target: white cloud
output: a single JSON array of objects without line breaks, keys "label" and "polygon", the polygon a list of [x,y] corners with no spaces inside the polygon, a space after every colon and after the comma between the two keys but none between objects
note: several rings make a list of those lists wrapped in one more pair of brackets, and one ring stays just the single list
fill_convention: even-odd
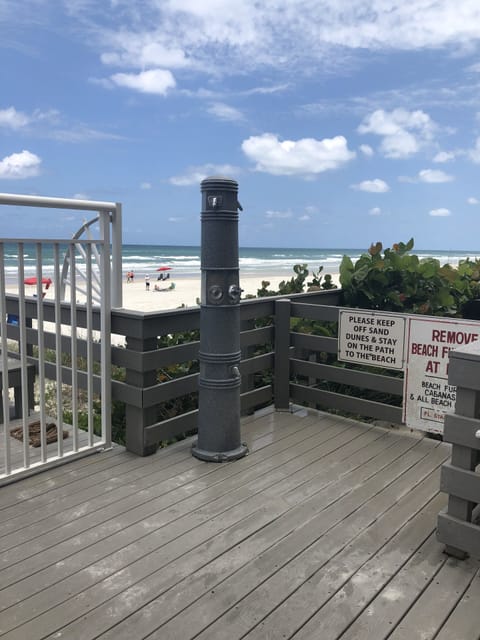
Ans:
[{"label": "white cloud", "polygon": [[473,162],[477,164],[480,164],[480,137],[478,137],[476,141],[475,148],[468,151],[468,155]]},{"label": "white cloud", "polygon": [[[103,50],[102,61],[107,64],[140,69],[152,68],[199,69],[214,73],[220,70],[235,73],[268,67],[296,72],[309,72],[320,67],[333,67],[343,62],[355,50],[388,51],[410,51],[442,48],[467,50],[476,44],[480,36],[480,6],[477,0],[463,0],[460,4],[451,0],[410,0],[409,4],[388,0],[353,0],[338,2],[327,0],[271,0],[259,3],[252,0],[212,0],[200,2],[196,0],[153,0],[137,3],[126,0],[115,0],[115,28],[93,30],[98,45]],[[97,24],[104,24],[103,4],[84,1],[68,2],[70,14],[92,24],[92,12],[98,12]]]},{"label": "white cloud", "polygon": [[183,218],[181,217],[175,217],[173,216],[168,218],[168,222],[175,223],[179,223],[183,221]]},{"label": "white cloud", "polygon": [[93,129],[81,124],[72,124],[70,127],[53,129],[44,134],[46,137],[63,142],[76,143],[88,142],[94,140],[121,140],[125,138],[119,135],[108,133]]},{"label": "white cloud", "polygon": [[430,210],[429,215],[433,217],[447,217],[451,215],[451,211],[449,209],[445,208],[440,208],[436,209]]},{"label": "white cloud", "polygon": [[445,171],[430,169],[426,169],[419,171],[416,177],[404,176],[399,176],[398,179],[399,182],[410,183],[414,184],[422,182],[431,184],[438,183],[444,183],[453,181],[455,178],[451,175],[444,172]]},{"label": "white cloud", "polygon": [[406,158],[420,151],[422,147],[432,139],[436,126],[429,115],[420,110],[408,111],[403,108],[397,108],[390,112],[384,111],[383,109],[377,110],[365,118],[358,128],[359,133],[364,134],[370,133],[381,137],[380,151],[388,158]]},{"label": "white cloud", "polygon": [[113,83],[119,86],[129,88],[144,93],[161,95],[165,95],[168,91],[176,86],[176,81],[172,74],[169,70],[161,69],[150,69],[152,70],[143,71],[137,74],[129,73],[118,73],[111,76],[110,78]]},{"label": "white cloud", "polygon": [[222,165],[208,163],[204,165],[189,167],[183,175],[174,176],[168,179],[170,183],[176,186],[184,186],[199,185],[201,181],[210,176],[215,175],[222,175],[232,177],[241,173],[241,169],[233,165],[226,164]]},{"label": "white cloud", "polygon": [[142,182],[140,186],[140,189],[145,190],[149,190],[152,188],[152,184],[149,182]]},{"label": "white cloud", "polygon": [[454,177],[440,170],[425,169],[420,171],[418,175],[418,179],[420,182],[431,183],[442,183],[454,181]]},{"label": "white cloud", "polygon": [[[0,127],[17,131],[31,128],[31,125],[46,124],[55,124],[59,118],[59,112],[54,109],[43,111],[36,109],[30,114],[17,110],[13,105],[5,109],[0,109]],[[35,133],[39,133],[37,129]]]},{"label": "white cloud", "polygon": [[30,123],[30,117],[25,114],[25,113],[17,111],[13,106],[7,108],[0,111],[0,127],[8,128],[14,130],[20,129],[26,126]]},{"label": "white cloud", "polygon": [[262,95],[266,95],[285,91],[290,87],[290,83],[282,83],[284,84],[261,87],[256,87],[249,89],[240,92],[240,95],[248,96],[258,94]]},{"label": "white cloud", "polygon": [[230,121],[235,122],[244,120],[244,116],[241,111],[235,108],[230,106],[223,103],[213,103],[207,110],[208,112],[221,120]]},{"label": "white cloud", "polygon": [[311,219],[310,215],[306,214],[304,214],[298,218],[298,220],[303,222],[304,221],[309,221]]},{"label": "white cloud", "polygon": [[357,155],[348,149],[347,140],[342,136],[337,136],[333,138],[320,140],[309,138],[304,138],[296,141],[288,140],[280,141],[276,135],[269,133],[265,133],[259,136],[252,136],[242,142],[242,150],[249,159],[256,163],[255,170],[277,175],[296,175],[310,177],[331,169],[336,169],[342,166]]},{"label": "white cloud", "polygon": [[12,106],[6,109],[0,110],[0,128],[4,127],[13,130],[29,133],[34,132],[36,137],[58,140],[58,141],[75,143],[93,140],[119,140],[124,139],[122,136],[97,130],[80,123],[70,122],[56,109],[52,109],[45,111],[37,109],[28,114],[17,110]]},{"label": "white cloud", "polygon": [[369,215],[376,216],[381,215],[381,210],[379,207],[375,207],[369,210]]},{"label": "white cloud", "polygon": [[474,197],[470,197],[467,199],[467,203],[471,205],[474,205],[479,204],[480,201],[476,198]]},{"label": "white cloud", "polygon": [[0,179],[20,179],[37,176],[40,172],[41,159],[35,154],[27,150],[23,150],[22,152],[12,154],[3,158],[0,162]]},{"label": "white cloud", "polygon": [[438,163],[445,163],[451,161],[455,159],[455,153],[453,152],[448,152],[442,151],[437,153],[433,159],[433,162]]},{"label": "white cloud", "polygon": [[379,178],[371,180],[365,180],[358,184],[352,185],[352,188],[363,191],[368,192],[379,193],[383,193],[388,192],[390,188],[388,184],[384,181]]},{"label": "white cloud", "polygon": [[119,47],[120,51],[114,51],[106,52],[101,55],[101,60],[105,65],[124,66],[139,68],[172,68],[176,69],[186,67],[190,64],[183,49],[179,47],[171,47],[164,43],[149,40],[147,33],[143,35],[132,33],[124,32],[112,35],[114,46]]},{"label": "white cloud", "polygon": [[475,72],[475,73],[479,72],[480,74],[480,63],[474,63],[466,68],[467,71]]},{"label": "white cloud", "polygon": [[87,194],[82,192],[78,192],[73,195],[73,198],[79,200],[88,200],[89,198]]},{"label": "white cloud", "polygon": [[293,215],[291,211],[279,211],[270,210],[266,211],[266,218],[271,219],[287,219],[292,218]]},{"label": "white cloud", "polygon": [[361,144],[359,148],[360,150],[365,156],[370,157],[374,155],[374,151],[372,147],[368,145],[364,144]]}]

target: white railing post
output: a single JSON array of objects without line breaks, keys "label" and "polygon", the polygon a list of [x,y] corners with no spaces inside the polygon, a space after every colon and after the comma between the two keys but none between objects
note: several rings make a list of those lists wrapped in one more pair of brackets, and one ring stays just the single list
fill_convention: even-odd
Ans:
[{"label": "white railing post", "polygon": [[102,438],[105,442],[107,448],[111,447],[111,400],[112,396],[111,391],[111,289],[110,246],[110,234],[109,215],[105,212],[100,218],[100,225],[101,235],[103,239],[103,250],[101,256],[101,273],[104,291],[101,302],[101,370],[102,424]]},{"label": "white railing post", "polygon": [[122,207],[121,203],[116,203],[115,208],[111,213],[112,231],[112,293],[111,304],[113,308],[121,308],[123,304],[122,277]]},{"label": "white railing post", "polygon": [[9,431],[9,391],[8,380],[9,376],[8,367],[7,329],[5,302],[5,280],[4,257],[4,247],[0,244],[0,319],[1,341],[2,387],[3,412],[4,442],[4,473],[8,475],[11,471],[11,461]]}]

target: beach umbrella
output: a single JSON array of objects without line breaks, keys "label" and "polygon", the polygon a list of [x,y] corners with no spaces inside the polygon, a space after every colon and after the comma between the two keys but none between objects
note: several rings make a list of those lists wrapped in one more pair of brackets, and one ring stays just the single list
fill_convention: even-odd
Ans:
[{"label": "beach umbrella", "polygon": [[168,271],[172,269],[172,267],[166,266],[162,266],[156,269],[157,272],[165,271]]},{"label": "beach umbrella", "polygon": [[[36,285],[37,283],[37,277],[33,276],[32,277],[28,277],[24,279],[24,284],[29,285]],[[42,277],[41,282],[42,286],[44,284],[48,286],[49,286],[53,283],[52,282],[51,278],[47,277]]]}]

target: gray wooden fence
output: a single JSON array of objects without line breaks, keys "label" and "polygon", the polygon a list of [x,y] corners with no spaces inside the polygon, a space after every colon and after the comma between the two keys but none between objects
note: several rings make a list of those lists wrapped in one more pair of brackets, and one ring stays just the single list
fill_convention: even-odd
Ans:
[{"label": "gray wooden fence", "polygon": [[452,443],[452,451],[451,460],[442,466],[441,483],[441,490],[448,494],[448,506],[439,514],[438,521],[437,538],[446,545],[446,552],[462,559],[468,554],[480,558],[480,525],[478,519],[480,515],[480,474],[475,470],[480,461],[480,342],[475,342],[450,353],[448,380],[450,384],[457,386],[457,391],[455,413],[446,416],[444,428],[444,441]]},{"label": "gray wooden fence", "polygon": [[[277,409],[288,409],[290,402],[397,423],[401,423],[402,379],[395,373],[368,371],[363,367],[336,362],[337,345],[336,328],[341,299],[341,290],[333,290],[281,297],[261,298],[243,301],[241,305],[242,392],[241,397],[242,412],[247,413],[274,402]],[[198,357],[199,342],[195,340],[164,347],[159,346],[163,337],[189,333],[199,330],[200,310],[196,307],[158,312],[142,312],[113,308],[111,316],[111,333],[124,338],[124,346],[112,346],[111,357],[114,374],[112,381],[112,399],[125,403],[127,449],[137,454],[146,455],[153,452],[160,443],[196,428],[197,416],[194,395],[198,386],[198,373],[187,373]],[[36,364],[34,349],[36,334],[27,330],[30,363]],[[79,357],[86,356],[88,346],[84,338],[77,334],[77,353]],[[170,379],[164,372],[175,365],[185,368],[186,374]],[[54,320],[54,307],[47,301],[43,301],[45,321]],[[16,296],[7,296],[7,313],[15,313],[18,303]],[[81,308],[77,308],[75,325],[80,329],[85,326],[86,318]],[[61,349],[67,354],[71,353],[71,336],[63,335]],[[56,349],[54,336],[45,331],[44,342],[46,348]],[[46,362],[45,374],[48,379],[55,380],[55,364]],[[70,310],[66,305],[62,310],[62,323],[71,325]],[[8,326],[8,340],[18,340],[18,328]],[[62,372],[62,381],[68,385],[71,370],[67,365]],[[86,373],[78,370],[78,383],[80,387],[87,384]],[[27,316],[35,321],[36,304],[27,306]],[[94,390],[100,390],[100,375],[94,375]],[[100,345],[96,342],[93,346],[94,358],[99,357]],[[93,329],[99,329],[99,320],[94,313]],[[192,408],[188,409],[188,403],[181,401],[190,396]],[[365,390],[371,392],[374,399],[365,398]],[[389,395],[386,401],[374,398]]]}]

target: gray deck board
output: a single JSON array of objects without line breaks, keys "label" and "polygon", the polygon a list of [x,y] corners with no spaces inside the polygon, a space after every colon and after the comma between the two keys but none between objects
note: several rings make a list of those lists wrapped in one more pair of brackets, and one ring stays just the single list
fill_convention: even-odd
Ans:
[{"label": "gray deck board", "polygon": [[478,640],[479,634],[479,613],[478,611],[480,599],[480,571],[477,571],[475,577],[459,603],[453,611],[435,639],[438,640],[452,640],[452,638],[460,638],[463,640]]},{"label": "gray deck board", "polygon": [[190,456],[191,441],[180,442],[148,458],[136,458],[119,447],[19,481],[0,490],[0,637],[10,640],[67,638],[71,640],[183,639],[218,640],[305,638],[330,639],[478,638],[480,584],[478,559],[449,560],[434,535],[437,514],[447,501],[439,491],[439,468],[450,452],[449,446],[398,430],[386,430],[328,414],[300,410],[292,414],[267,411],[245,419],[241,431],[250,448],[249,456],[230,464],[206,464]]},{"label": "gray deck board", "polygon": [[[443,563],[441,568],[435,576],[432,582],[417,600],[400,622],[393,633],[389,636],[390,640],[409,640],[417,635],[424,640],[436,638],[439,630],[445,623],[450,613],[456,606],[469,587],[475,575],[478,571],[478,562],[470,560],[460,561],[454,558],[450,558]],[[459,572],[459,562],[463,563]],[[468,636],[461,635],[462,639]],[[477,627],[476,634],[480,632]]]}]

